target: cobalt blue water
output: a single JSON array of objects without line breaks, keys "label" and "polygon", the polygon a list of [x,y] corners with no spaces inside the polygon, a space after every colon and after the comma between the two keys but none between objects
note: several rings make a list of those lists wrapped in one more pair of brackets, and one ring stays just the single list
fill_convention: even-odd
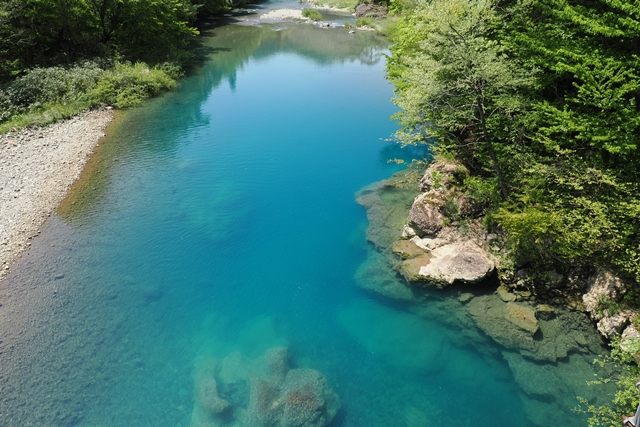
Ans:
[{"label": "cobalt blue water", "polygon": [[[456,336],[456,329],[365,293],[356,285],[354,274],[367,255],[365,212],[354,201],[357,190],[400,169],[391,159],[408,155],[385,140],[394,133],[392,87],[385,79],[385,42],[373,34],[290,25],[286,28],[230,25],[213,30],[206,40],[209,60],[170,93],[120,117],[96,154],[86,174],[2,286],[0,425],[184,426],[193,424],[196,372],[201,360],[253,360],[275,345],[288,345],[296,365],[320,370],[340,398],[341,408],[333,426],[528,426],[525,406],[537,403],[522,393],[496,347],[478,331],[473,346]],[[554,413],[572,426],[575,414]]]}]

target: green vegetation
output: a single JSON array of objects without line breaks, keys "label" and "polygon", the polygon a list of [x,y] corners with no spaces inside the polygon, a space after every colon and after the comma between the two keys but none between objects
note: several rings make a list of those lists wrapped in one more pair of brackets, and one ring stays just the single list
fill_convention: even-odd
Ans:
[{"label": "green vegetation", "polygon": [[356,19],[356,27],[370,27],[372,24],[374,19],[365,17],[361,17]]},{"label": "green vegetation", "polygon": [[323,18],[323,16],[318,10],[309,8],[305,8],[302,12],[302,15],[314,21],[321,21]]},{"label": "green vegetation", "polygon": [[635,385],[640,378],[640,368],[638,364],[638,357],[640,357],[640,342],[625,343],[616,340],[612,345],[612,351],[610,355],[597,359],[596,364],[600,366],[604,372],[609,372],[591,383],[596,384],[614,383],[616,387],[613,398],[609,404],[603,405],[597,405],[591,404],[581,398],[581,410],[590,415],[588,426],[593,427],[619,427],[621,423],[621,417],[633,414],[638,403],[638,390]]},{"label": "green vegetation", "polygon": [[[498,9],[491,0],[435,0],[417,5],[405,13],[393,35],[393,53],[387,72],[396,86],[396,103],[402,108],[398,116],[403,130],[397,134],[403,143],[422,142],[436,136],[435,152],[455,156],[474,174],[469,191],[482,194],[492,226],[505,233],[518,264],[563,270],[567,266],[607,266],[630,280],[640,281],[640,105],[640,57],[631,47],[640,44],[640,4],[605,1],[528,0],[512,1]],[[492,192],[498,197],[487,197]]]},{"label": "green vegetation", "polygon": [[142,63],[117,62],[113,64],[108,62],[100,63],[92,61],[86,61],[65,68],[58,66],[43,68],[34,68],[5,86],[0,92],[0,132],[31,125],[43,125],[72,116],[88,108],[104,105],[111,105],[122,108],[138,105],[144,100],[174,86],[177,78],[181,75],[180,67],[170,64],[162,64],[152,67]]},{"label": "green vegetation", "polygon": [[5,0],[0,3],[0,131],[35,124],[45,124],[75,114],[83,109],[100,104],[108,104],[123,108],[137,104],[142,100],[174,85],[180,68],[194,60],[198,33],[195,22],[209,15],[225,11],[239,3],[233,0]]},{"label": "green vegetation", "polygon": [[352,12],[360,1],[358,0],[312,0],[311,3],[318,6],[344,10]]},{"label": "green vegetation", "polygon": [[[392,53],[387,72],[396,87],[396,102],[401,109],[397,116],[402,126],[397,138],[405,144],[432,142],[436,156],[452,156],[468,168],[472,176],[464,182],[470,197],[484,208],[487,227],[504,241],[510,257],[504,264],[517,268],[528,267],[533,271],[566,271],[577,267],[588,271],[596,267],[611,269],[631,283],[640,283],[640,51],[640,3],[636,0],[433,0],[429,1],[395,0],[390,9],[401,17],[392,34]],[[634,371],[622,370],[620,386],[637,399],[629,372],[639,374],[633,361]],[[614,408],[617,415],[634,410],[629,404]]]}]

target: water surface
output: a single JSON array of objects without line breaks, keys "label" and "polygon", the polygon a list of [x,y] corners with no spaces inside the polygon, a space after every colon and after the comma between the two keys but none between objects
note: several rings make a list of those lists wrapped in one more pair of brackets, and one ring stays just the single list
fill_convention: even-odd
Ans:
[{"label": "water surface", "polygon": [[[213,30],[206,40],[209,58],[205,64],[171,93],[121,117],[98,152],[90,170],[0,289],[3,305],[0,320],[0,425],[190,425],[194,398],[194,371],[200,360],[238,354],[251,359],[274,345],[288,345],[297,364],[321,371],[340,397],[343,406],[335,426],[429,426],[446,425],[479,426],[527,426],[525,407],[537,403],[519,389],[497,347],[476,330],[473,343],[461,338],[453,327],[437,320],[445,306],[435,300],[431,315],[419,316],[359,289],[353,275],[367,256],[365,212],[354,201],[355,192],[370,183],[385,178],[401,167],[388,160],[408,155],[384,140],[394,133],[392,89],[384,76],[384,41],[371,34],[289,25],[280,28],[231,25]],[[573,413],[550,414],[573,426]]]}]

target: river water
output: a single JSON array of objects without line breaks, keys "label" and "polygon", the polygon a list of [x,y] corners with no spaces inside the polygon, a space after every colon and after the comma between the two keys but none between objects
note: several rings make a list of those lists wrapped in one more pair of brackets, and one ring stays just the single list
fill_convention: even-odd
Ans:
[{"label": "river water", "polygon": [[418,316],[395,304],[360,290],[353,275],[368,255],[365,211],[354,202],[357,190],[402,168],[389,160],[411,157],[386,140],[394,133],[392,88],[385,78],[385,41],[370,33],[287,24],[260,27],[234,24],[212,29],[205,39],[207,60],[174,91],[118,118],[85,174],[7,279],[1,283],[0,364],[0,425],[38,425],[167,426],[193,424],[198,366],[208,360],[236,360],[240,370],[273,346],[287,346],[296,365],[321,371],[342,404],[333,426],[528,426],[532,406],[567,425],[581,425],[570,411],[524,394],[496,345],[478,330],[472,345],[459,338],[456,331],[433,316]]}]

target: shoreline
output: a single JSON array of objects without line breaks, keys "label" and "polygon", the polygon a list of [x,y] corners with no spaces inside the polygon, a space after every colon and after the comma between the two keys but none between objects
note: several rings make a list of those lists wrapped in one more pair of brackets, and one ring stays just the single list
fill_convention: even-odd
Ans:
[{"label": "shoreline", "polygon": [[112,123],[116,113],[109,109],[87,111],[65,120],[44,127],[28,128],[0,135],[0,279],[6,276],[13,265],[31,245],[31,239],[39,234],[42,226],[46,220],[62,201],[73,184],[79,177],[95,149],[106,135],[107,126]]}]

